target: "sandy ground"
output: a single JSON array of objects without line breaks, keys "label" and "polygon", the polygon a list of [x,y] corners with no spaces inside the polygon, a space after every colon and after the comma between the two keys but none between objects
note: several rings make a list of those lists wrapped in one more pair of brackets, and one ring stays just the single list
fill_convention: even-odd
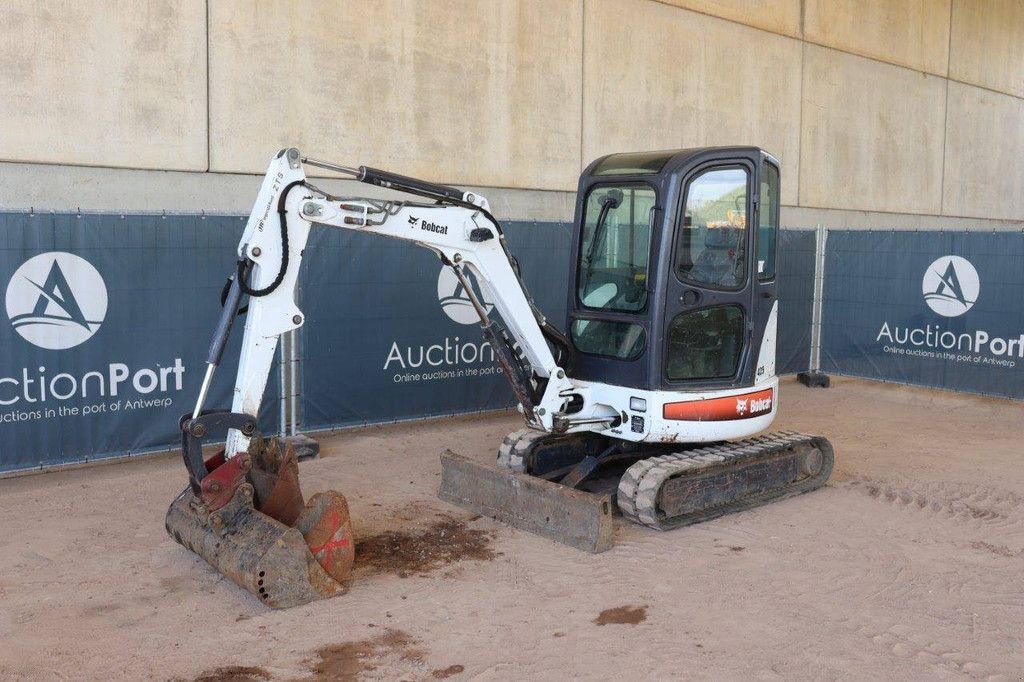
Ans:
[{"label": "sandy ground", "polygon": [[[334,487],[349,496],[358,533],[377,559],[359,566],[349,594],[282,612],[271,612],[164,535],[165,507],[183,485],[183,467],[172,456],[0,481],[0,679],[13,679],[482,679],[618,678],[623,679],[868,679],[1021,678],[1024,668],[1024,422],[1020,403],[839,379],[829,391],[784,383],[779,427],[826,434],[835,444],[838,466],[830,484],[818,492],[666,534],[618,522],[615,549],[600,555],[585,554],[468,514],[436,500],[439,452],[446,447],[488,461],[503,434],[520,426],[514,414],[372,428],[322,437],[323,458],[301,465],[305,492]],[[387,547],[411,532],[422,562],[387,562]],[[457,531],[460,551],[431,554],[428,547]]]}]

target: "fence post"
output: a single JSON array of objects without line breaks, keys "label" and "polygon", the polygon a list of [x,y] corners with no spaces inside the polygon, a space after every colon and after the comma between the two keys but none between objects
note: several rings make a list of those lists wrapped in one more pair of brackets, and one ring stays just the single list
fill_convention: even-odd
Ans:
[{"label": "fence post", "polygon": [[822,330],[823,295],[824,283],[825,255],[828,235],[828,229],[819,223],[816,227],[815,258],[815,266],[812,311],[811,334],[808,371],[798,373],[797,377],[800,382],[809,387],[830,387],[830,377],[820,372],[820,353]]},{"label": "fence post", "polygon": [[289,335],[291,360],[290,363],[290,384],[289,397],[290,419],[290,436],[296,436],[298,423],[297,408],[298,380],[298,354],[297,350],[298,340],[298,334],[297,330],[292,330]]},{"label": "fence post", "polygon": [[[281,335],[280,340],[281,355],[280,360],[281,370],[280,374],[281,390],[280,426],[282,439],[287,441],[294,449],[296,456],[300,461],[319,457],[319,443],[308,436],[298,432],[298,398],[300,382],[300,362],[298,349],[302,327]],[[301,300],[302,288],[297,281],[295,290],[297,300]]]},{"label": "fence post", "polygon": [[286,423],[287,398],[286,389],[286,356],[284,338],[282,335],[279,345],[280,354],[279,363],[279,390],[280,394],[279,403],[279,436],[283,438],[287,436]]}]

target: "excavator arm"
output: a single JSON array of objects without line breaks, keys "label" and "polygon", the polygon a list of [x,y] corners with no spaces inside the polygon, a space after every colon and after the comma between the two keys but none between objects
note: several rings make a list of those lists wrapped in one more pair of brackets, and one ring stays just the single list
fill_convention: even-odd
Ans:
[{"label": "excavator arm", "polygon": [[[569,421],[561,418],[570,399],[587,393],[587,388],[573,384],[548,347],[549,339],[568,350],[569,344],[552,328],[531,301],[508,252],[500,226],[490,213],[487,199],[476,194],[366,167],[355,169],[305,158],[295,148],[280,151],[272,161],[239,244],[238,263],[207,361],[209,367],[192,417],[201,416],[206,396],[243,295],[250,296],[231,413],[257,415],[280,335],[303,326],[305,319],[294,298],[295,286],[310,230],[314,226],[353,230],[411,242],[435,252],[443,263],[454,271],[480,317],[484,336],[492,346],[530,427],[548,432],[569,430]],[[434,200],[432,202],[336,198],[308,183],[303,163],[353,176],[357,180]],[[250,438],[239,429],[230,429],[226,450],[227,458],[247,450]],[[573,426],[579,428],[608,423],[616,414],[573,414]],[[489,301],[493,302],[504,324],[491,318],[468,280],[472,273]]]},{"label": "excavator arm", "polygon": [[[291,448],[259,436],[256,421],[280,335],[303,326],[305,319],[295,300],[296,283],[311,227],[318,226],[354,230],[409,241],[433,251],[461,282],[481,320],[482,330],[513,389],[529,426],[544,432],[564,432],[571,428],[588,428],[599,421],[587,420],[570,425],[563,414],[571,401],[578,404],[589,389],[572,384],[548,347],[548,340],[571,354],[569,343],[549,325],[530,300],[505,245],[503,235],[483,196],[366,167],[353,169],[301,157],[297,149],[285,149],[273,158],[238,246],[236,265],[225,292],[222,312],[208,352],[207,368],[194,411],[181,419],[182,453],[190,484],[172,503],[165,518],[168,534],[270,606],[286,607],[341,593],[354,559],[354,544],[347,502],[340,493],[325,490],[306,501],[299,488],[297,460]],[[365,182],[423,197],[433,202],[347,199],[332,196],[307,182],[303,163],[343,173]],[[248,296],[241,353],[230,410],[204,408],[209,390],[245,297]],[[474,276],[506,324],[490,318],[468,278]],[[224,450],[204,459],[202,443],[216,433],[227,432]]]}]

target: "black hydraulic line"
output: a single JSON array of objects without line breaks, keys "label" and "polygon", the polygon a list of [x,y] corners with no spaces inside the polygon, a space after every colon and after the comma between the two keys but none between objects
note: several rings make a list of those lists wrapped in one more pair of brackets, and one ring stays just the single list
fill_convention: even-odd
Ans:
[{"label": "black hydraulic line", "polygon": [[561,331],[544,320],[541,326],[541,332],[546,339],[560,351],[560,356],[557,363],[568,373],[571,373],[575,364],[575,351],[568,339]]},{"label": "black hydraulic line", "polygon": [[245,281],[244,272],[244,261],[239,261],[237,277],[242,292],[252,297],[261,297],[272,293],[282,282],[289,263],[289,256],[287,222],[285,203],[290,190],[295,186],[304,184],[304,181],[294,181],[286,186],[282,192],[278,207],[281,230],[282,256],[279,270],[273,282],[269,285],[261,289],[251,289]]},{"label": "black hydraulic line", "polygon": [[[236,272],[227,278],[223,286],[220,298],[222,308],[226,305],[229,292],[233,284],[237,277],[237,268]],[[248,310],[248,305],[239,307],[237,313],[239,316],[244,315]]]}]

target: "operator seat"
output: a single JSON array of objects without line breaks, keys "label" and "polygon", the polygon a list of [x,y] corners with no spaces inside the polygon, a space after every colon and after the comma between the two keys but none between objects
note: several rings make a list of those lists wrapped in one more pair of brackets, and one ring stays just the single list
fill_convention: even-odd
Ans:
[{"label": "operator seat", "polygon": [[725,288],[734,288],[742,285],[744,264],[739,256],[743,242],[745,230],[739,227],[713,227],[707,226],[704,247],[690,271],[690,278],[695,281]]}]

